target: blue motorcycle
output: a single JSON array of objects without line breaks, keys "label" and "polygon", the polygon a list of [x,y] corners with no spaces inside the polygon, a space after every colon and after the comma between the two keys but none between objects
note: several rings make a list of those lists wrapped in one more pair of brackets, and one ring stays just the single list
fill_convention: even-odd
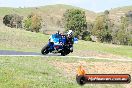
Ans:
[{"label": "blue motorcycle", "polygon": [[41,52],[44,56],[45,55],[49,53],[61,53],[62,56],[68,55],[69,53],[73,52],[73,43],[74,43],[76,43],[78,42],[78,39],[77,38],[73,38],[73,42],[72,44],[71,42],[67,42],[67,38],[66,35],[62,35],[62,34],[57,33],[55,34],[54,34],[50,36],[48,44],[47,44],[42,48]]}]

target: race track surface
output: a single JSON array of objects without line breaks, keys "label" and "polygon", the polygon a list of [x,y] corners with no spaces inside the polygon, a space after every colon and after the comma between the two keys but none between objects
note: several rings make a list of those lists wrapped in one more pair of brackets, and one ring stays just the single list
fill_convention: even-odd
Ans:
[{"label": "race track surface", "polygon": [[6,50],[0,50],[0,55],[42,55],[40,53],[32,52],[24,52],[18,51]]},{"label": "race track surface", "polygon": [[6,50],[0,50],[0,56],[60,56],[60,54],[54,54],[50,53],[46,55],[42,55],[41,53],[33,52],[24,52],[20,51]]},{"label": "race track surface", "polygon": [[76,58],[89,59],[95,59],[106,60],[119,61],[132,62],[132,59],[124,59],[126,58],[122,59],[113,59],[109,58],[95,57],[90,57],[92,56],[88,57],[90,56],[85,57],[77,56],[69,56],[71,55],[63,56],[59,55],[61,54],[56,54],[50,53],[46,55],[42,55],[41,53],[33,52],[24,52],[20,51],[6,50],[0,50],[0,56],[34,56],[47,57],[57,57],[68,58],[68,57],[72,58]]}]

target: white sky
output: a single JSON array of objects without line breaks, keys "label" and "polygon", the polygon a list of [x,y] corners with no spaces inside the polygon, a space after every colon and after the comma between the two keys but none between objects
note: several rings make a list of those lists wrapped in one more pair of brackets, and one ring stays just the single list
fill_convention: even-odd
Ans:
[{"label": "white sky", "polygon": [[132,0],[0,0],[0,7],[32,7],[43,6],[47,5],[60,4],[64,4],[71,5],[83,8],[89,10],[95,11],[97,12],[104,11],[104,10],[118,7],[132,5]]}]

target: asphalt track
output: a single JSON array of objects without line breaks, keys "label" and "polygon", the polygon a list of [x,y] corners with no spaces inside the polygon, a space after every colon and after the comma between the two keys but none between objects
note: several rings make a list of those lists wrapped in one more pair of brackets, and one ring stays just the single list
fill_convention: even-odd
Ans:
[{"label": "asphalt track", "polygon": [[47,55],[42,55],[41,53],[33,52],[24,52],[20,51],[6,50],[0,50],[0,56],[62,56],[59,54],[53,54],[51,53]]},{"label": "asphalt track", "polygon": [[59,54],[53,54],[51,53],[47,55],[42,55],[41,53],[31,52],[24,52],[20,51],[6,50],[0,50],[0,57],[5,56],[34,56],[47,57],[56,57],[69,58],[67,57],[76,58],[89,59],[95,59],[106,60],[119,61],[128,62],[132,62],[132,59],[114,59],[108,58],[104,58],[100,57],[102,58],[98,57],[88,57],[74,56],[62,56]]},{"label": "asphalt track", "polygon": [[40,53],[30,52],[25,52],[17,51],[5,50],[0,50],[0,55],[42,55]]}]

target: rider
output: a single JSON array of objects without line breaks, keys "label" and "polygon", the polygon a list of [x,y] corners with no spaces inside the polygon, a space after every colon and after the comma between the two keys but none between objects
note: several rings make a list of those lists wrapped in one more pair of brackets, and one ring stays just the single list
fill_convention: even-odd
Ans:
[{"label": "rider", "polygon": [[67,32],[66,39],[66,44],[70,44],[71,45],[71,49],[70,49],[72,53],[73,51],[73,45],[74,43],[73,32],[74,31],[70,30]]},{"label": "rider", "polygon": [[70,29],[67,33],[66,39],[68,40],[65,42],[73,44],[74,43],[73,38],[73,31],[71,30]]},{"label": "rider", "polygon": [[[66,33],[65,37],[66,35],[66,44],[72,44],[73,46],[74,40],[73,36],[73,32],[74,31],[70,30]],[[56,33],[56,37],[62,36],[62,35],[59,31]]]}]

